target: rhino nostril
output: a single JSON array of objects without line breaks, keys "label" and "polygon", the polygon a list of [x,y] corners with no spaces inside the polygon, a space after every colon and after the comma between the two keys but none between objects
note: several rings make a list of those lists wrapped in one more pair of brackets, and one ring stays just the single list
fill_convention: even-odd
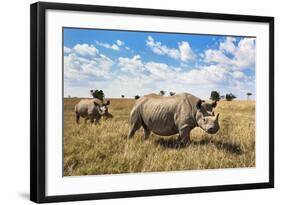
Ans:
[{"label": "rhino nostril", "polygon": [[214,130],[214,128],[210,128],[209,127],[208,132],[213,132]]}]

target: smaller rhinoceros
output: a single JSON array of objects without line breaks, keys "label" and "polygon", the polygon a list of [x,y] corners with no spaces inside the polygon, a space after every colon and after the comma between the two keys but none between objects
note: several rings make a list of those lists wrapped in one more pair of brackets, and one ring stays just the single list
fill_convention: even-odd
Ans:
[{"label": "smaller rhinoceros", "polygon": [[106,115],[104,114],[108,113],[108,107],[107,107],[110,103],[109,99],[106,103],[102,103],[102,101],[96,98],[93,99],[83,99],[78,103],[76,104],[74,109],[76,116],[76,122],[78,125],[79,121],[80,117],[86,118],[85,119],[85,124],[89,119],[91,123],[95,122],[96,124],[100,120],[101,116]]}]

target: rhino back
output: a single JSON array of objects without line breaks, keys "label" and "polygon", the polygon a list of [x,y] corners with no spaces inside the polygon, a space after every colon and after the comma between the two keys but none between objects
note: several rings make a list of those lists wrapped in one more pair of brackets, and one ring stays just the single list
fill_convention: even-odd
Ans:
[{"label": "rhino back", "polygon": [[75,107],[75,112],[81,114],[79,115],[85,116],[91,114],[94,110],[95,106],[94,104],[95,100],[93,99],[82,99]]}]

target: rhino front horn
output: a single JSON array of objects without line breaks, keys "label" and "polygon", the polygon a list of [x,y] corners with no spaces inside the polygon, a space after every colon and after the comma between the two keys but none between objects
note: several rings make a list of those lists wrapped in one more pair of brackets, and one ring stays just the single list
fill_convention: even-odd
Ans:
[{"label": "rhino front horn", "polygon": [[215,117],[216,120],[218,120],[219,114],[218,112]]}]

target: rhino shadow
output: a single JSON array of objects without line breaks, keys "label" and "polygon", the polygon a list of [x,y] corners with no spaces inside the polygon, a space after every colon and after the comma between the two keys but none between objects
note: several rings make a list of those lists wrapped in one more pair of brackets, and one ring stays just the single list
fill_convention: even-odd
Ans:
[{"label": "rhino shadow", "polygon": [[186,147],[189,146],[185,144],[181,142],[180,142],[176,139],[172,138],[166,139],[160,138],[158,139],[157,139],[155,143],[160,145],[161,147],[169,149],[181,149]]},{"label": "rhino shadow", "polygon": [[[199,146],[213,144],[216,148],[220,150],[224,150],[233,154],[241,155],[243,152],[240,145],[236,144],[209,139],[207,138],[208,139],[203,139],[199,141],[191,141],[191,145]],[[179,149],[187,147],[187,145],[179,142],[178,140],[172,138],[168,139],[165,139],[161,138],[157,140],[156,139],[156,143],[160,145],[161,147],[169,149]]]},{"label": "rhino shadow", "polygon": [[224,150],[233,154],[235,154],[239,155],[243,154],[243,152],[240,145],[227,142],[224,142],[216,140],[209,139],[207,138],[208,139],[203,139],[199,141],[193,141],[192,144],[197,145],[206,145],[211,144],[215,145],[216,148],[220,150]]}]

